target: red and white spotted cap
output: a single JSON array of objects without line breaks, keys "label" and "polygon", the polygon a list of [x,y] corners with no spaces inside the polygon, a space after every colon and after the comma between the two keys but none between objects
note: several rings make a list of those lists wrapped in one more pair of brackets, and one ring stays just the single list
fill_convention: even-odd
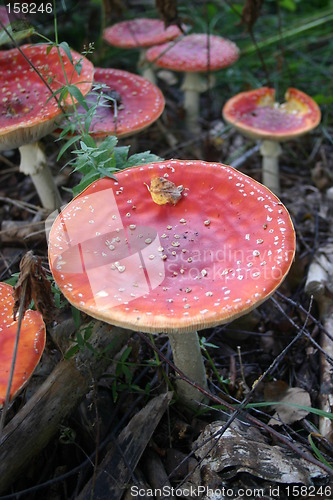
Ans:
[{"label": "red and white spotted cap", "polygon": [[133,20],[123,21],[106,28],[103,33],[104,40],[111,45],[122,48],[142,48],[160,44],[174,39],[181,35],[181,31],[176,25],[172,25],[166,28],[162,20],[146,18],[138,18]]},{"label": "red and white spotted cap", "polygon": [[[245,314],[268,298],[282,282],[292,263],[295,250],[295,232],[287,210],[276,196],[261,184],[229,166],[195,160],[171,160],[128,169],[117,173],[117,181],[107,178],[96,181],[67,205],[57,218],[50,232],[49,245],[49,262],[55,281],[70,303],[93,317],[126,328],[148,332],[194,331],[221,324]],[[154,179],[173,183],[181,194],[178,204],[156,204],[147,188]]]},{"label": "red and white spotted cap", "polygon": [[289,88],[285,95],[285,103],[279,104],[275,102],[275,90],[267,87],[263,87],[258,89],[240,93],[228,100],[224,106],[222,111],[224,119],[244,134],[252,138],[269,140],[282,142],[302,135],[308,132],[314,128],[320,123],[321,117],[320,109],[314,100],[309,96],[303,92],[294,88]]},{"label": "red and white spotted cap", "polygon": [[[71,51],[72,57],[72,63],[68,58],[64,50],[60,49],[63,67],[57,49],[46,44],[38,45],[23,45],[20,50],[16,48],[0,52],[0,70],[2,81],[0,96],[0,150],[15,148],[36,141],[56,128],[56,121],[63,112],[57,102],[51,95],[50,91],[38,74],[34,70],[20,52],[22,51],[49,84],[53,92],[65,85],[67,79],[74,85],[78,87],[83,95],[89,91],[92,85],[94,69],[92,63],[78,53]],[[81,60],[82,68],[80,74],[75,71],[74,65]],[[66,103],[70,105],[70,97]],[[64,75],[63,68],[64,66],[66,75]]]},{"label": "red and white spotted cap", "polygon": [[[36,311],[28,310],[25,314],[22,323],[13,380],[10,393],[10,399],[11,401],[26,384],[30,378],[39,362],[45,347],[46,335],[45,326],[41,314]],[[0,283],[0,389],[0,407],[2,407],[5,400],[7,389],[17,331],[17,325],[18,321],[13,321],[13,288],[9,285],[4,283]]]},{"label": "red and white spotted cap", "polygon": [[[108,89],[102,91],[106,94],[114,95],[117,101],[117,113],[115,113],[115,109],[110,100],[101,99],[93,118],[90,127],[89,132],[93,137],[102,138],[112,134],[118,137],[125,137],[141,131],[149,126],[159,118],[164,109],[165,103],[164,96],[157,86],[141,76],[125,71],[117,69],[113,69],[95,68],[94,83],[107,85]],[[98,97],[95,92],[87,96],[87,100],[88,104],[96,104]],[[79,107],[79,113],[85,111]]]},{"label": "red and white spotted cap", "polygon": [[183,37],[175,42],[171,42],[156,46],[149,49],[146,54],[146,58],[149,62],[153,62],[157,66],[179,72],[204,72],[209,70],[214,71],[230,66],[239,58],[239,50],[235,43],[224,38],[215,35],[199,34],[191,34]]}]

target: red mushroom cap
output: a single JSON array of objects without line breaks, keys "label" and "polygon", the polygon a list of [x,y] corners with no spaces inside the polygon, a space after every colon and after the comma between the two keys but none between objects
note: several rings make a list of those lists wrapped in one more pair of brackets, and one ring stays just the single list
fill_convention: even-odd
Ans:
[{"label": "red mushroom cap", "polygon": [[[45,347],[46,335],[45,326],[41,314],[36,311],[28,310],[25,314],[22,323],[13,380],[10,393],[10,399],[13,399],[18,392],[25,386],[39,362]],[[13,355],[15,340],[17,332],[17,321],[13,321],[13,287],[4,283],[0,283],[0,406],[1,408],[5,400]]]},{"label": "red mushroom cap", "polygon": [[233,42],[219,36],[202,34],[192,34],[183,37],[179,41],[167,43],[153,47],[147,51],[146,58],[149,62],[153,62],[157,66],[180,72],[203,72],[209,70],[218,70],[231,65],[239,58],[239,49]]},{"label": "red mushroom cap", "polygon": [[[114,106],[108,101],[103,100],[92,120],[89,132],[93,137],[105,137],[109,135],[116,135],[119,137],[124,137],[143,130],[157,120],[164,110],[165,101],[162,92],[152,83],[141,76],[117,69],[108,69],[96,68],[94,77],[95,83],[105,84],[109,87],[111,96],[113,92],[121,99],[117,106],[117,118],[115,122]],[[86,97],[89,104],[96,104],[97,98],[96,92]],[[85,112],[80,107],[77,112]],[[108,94],[108,89],[102,91]]]},{"label": "red mushroom cap", "polygon": [[[0,150],[18,147],[24,144],[36,141],[53,130],[56,125],[56,121],[62,112],[55,98],[50,99],[50,92],[46,85],[21,54],[17,48],[0,52],[0,72],[2,76],[2,81],[0,103]],[[40,72],[48,82],[53,91],[58,89],[65,84],[65,77],[58,52],[54,46],[50,51],[50,46],[45,44],[32,46],[27,44],[19,48]],[[71,51],[73,62],[75,64],[82,59],[82,70],[79,76],[62,48],[60,49],[64,67],[69,81],[77,86],[83,94],[87,93],[91,87],[93,78],[93,64],[78,53]]]},{"label": "red mushroom cap", "polygon": [[[124,170],[117,174],[117,181],[107,178],[95,182],[68,204],[58,217],[51,229],[49,241],[49,261],[54,278],[67,299],[77,308],[98,319],[131,329],[149,332],[193,331],[224,323],[244,314],[257,306],[271,295],[283,280],[291,265],[295,249],[295,234],[288,212],[276,196],[261,184],[229,166],[194,160],[172,160]],[[162,183],[169,181],[175,185],[179,201],[175,204],[156,204],[147,188],[156,177]]]},{"label": "red mushroom cap", "polygon": [[254,90],[240,93],[228,100],[223,109],[223,115],[224,119],[246,135],[253,138],[280,141],[284,141],[301,135],[306,133],[314,128],[320,123],[321,115],[320,109],[313,99],[303,92],[293,88],[289,88],[285,95],[286,102],[280,105],[275,102],[275,90],[266,87]]},{"label": "red mushroom cap", "polygon": [[147,47],[160,44],[172,40],[181,35],[181,31],[177,26],[173,25],[166,28],[162,20],[145,18],[132,19],[134,20],[123,21],[105,29],[103,33],[103,37],[105,41],[114,46],[124,48],[130,48]]}]

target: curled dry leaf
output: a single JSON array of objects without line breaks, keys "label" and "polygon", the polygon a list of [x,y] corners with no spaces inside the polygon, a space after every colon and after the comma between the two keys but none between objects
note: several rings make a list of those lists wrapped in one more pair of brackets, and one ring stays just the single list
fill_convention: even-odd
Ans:
[{"label": "curled dry leaf", "polygon": [[151,179],[151,183],[150,187],[146,185],[149,191],[154,202],[159,205],[169,204],[176,205],[181,198],[181,194],[183,190],[183,185],[177,186],[172,182],[162,177],[156,177]]},{"label": "curled dry leaf", "polygon": [[[271,405],[276,411],[276,412],[269,421],[267,425],[289,425],[306,417],[309,412],[306,408],[311,406],[311,401],[309,393],[303,389],[298,387],[290,387],[284,382],[279,380],[274,382],[270,382],[265,385],[264,395],[267,402],[271,401],[278,402],[281,404]],[[299,407],[291,406],[294,404],[301,406]]]},{"label": "curled dry leaf", "polygon": [[[45,320],[49,319],[51,317],[54,306],[53,296],[51,290],[51,285],[42,266],[40,258],[34,255],[32,251],[28,251],[22,258],[20,264],[20,274],[16,285],[14,288],[14,298],[13,317],[15,321],[21,300],[24,300],[24,312],[28,309],[31,302],[33,300],[36,308],[42,315]],[[26,281],[26,289],[25,296],[22,298],[23,285]]]}]

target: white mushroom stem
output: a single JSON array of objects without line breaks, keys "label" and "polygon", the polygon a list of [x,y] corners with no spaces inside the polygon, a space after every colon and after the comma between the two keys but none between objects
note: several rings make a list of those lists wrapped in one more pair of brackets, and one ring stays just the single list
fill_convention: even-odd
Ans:
[{"label": "white mushroom stem", "polygon": [[37,143],[28,144],[21,146],[19,149],[21,157],[20,168],[20,172],[30,176],[35,187],[43,207],[47,209],[53,210],[60,207],[62,203],[60,195],[47,162],[43,151]]},{"label": "white mushroom stem", "polygon": [[188,130],[193,133],[196,134],[200,132],[199,120],[200,108],[200,94],[203,90],[203,84],[201,75],[198,73],[186,72],[181,88],[184,93],[184,101],[185,119]]},{"label": "white mushroom stem", "polygon": [[[176,331],[176,332],[168,334],[173,356],[174,364],[180,370],[192,381],[204,389],[207,389],[207,381],[205,369],[200,347],[199,338],[196,331],[187,333],[180,333]],[[197,407],[205,398],[201,392],[184,380],[180,379],[177,382],[177,394],[180,402],[190,407]]]},{"label": "white mushroom stem", "polygon": [[207,80],[203,78],[201,73],[195,72],[186,72],[184,78],[181,88],[184,93],[184,101],[185,119],[188,130],[194,134],[200,133],[200,94],[206,91],[214,85],[215,78],[210,74]]},{"label": "white mushroom stem", "polygon": [[148,62],[146,58],[146,55],[147,49],[140,48],[140,53],[139,60],[137,66],[139,71],[142,75],[142,76],[148,80],[152,83],[156,85],[156,79],[155,74],[154,67],[153,63]]},{"label": "white mushroom stem", "polygon": [[267,140],[263,140],[261,144],[260,151],[263,158],[262,163],[262,183],[267,187],[275,194],[280,194],[280,186],[279,165],[278,158],[281,153],[281,147],[279,143],[275,141]]}]

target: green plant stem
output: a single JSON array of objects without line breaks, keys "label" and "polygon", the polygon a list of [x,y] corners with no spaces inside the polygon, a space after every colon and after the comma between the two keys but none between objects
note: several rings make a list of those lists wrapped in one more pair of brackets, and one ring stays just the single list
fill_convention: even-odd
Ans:
[{"label": "green plant stem", "polygon": [[[56,2],[57,1],[53,0],[54,18],[54,32],[55,42],[60,60],[60,62],[63,72],[67,87],[69,84],[69,79],[68,81],[66,70],[65,70],[59,47],[58,26],[57,19]],[[73,108],[74,113],[77,118],[78,115],[76,103],[72,95],[70,93],[70,96]],[[80,131],[81,135],[84,135],[84,131],[80,120],[76,120],[80,128]],[[75,72],[75,67],[74,70]]]},{"label": "green plant stem", "polygon": [[55,38],[55,42],[58,46],[58,32],[57,17],[56,0],[53,0],[53,4],[54,20],[54,29],[55,35],[54,33]]},{"label": "green plant stem", "polygon": [[320,461],[326,465],[328,467],[333,468],[331,464],[327,461],[318,448],[315,444],[314,442],[311,434],[309,434],[308,439],[309,442],[312,448],[314,453]]},{"label": "green plant stem", "polygon": [[[157,348],[155,349],[154,350],[154,354],[156,366],[159,369],[161,369],[162,375],[163,378],[169,391],[174,391],[174,388],[168,376],[168,375],[162,365],[162,363],[159,356],[159,352]],[[149,332],[149,338],[151,343],[156,347],[156,346],[153,335]]]},{"label": "green plant stem", "polygon": [[222,382],[221,377],[214,363],[214,362],[207,349],[204,346],[204,353],[210,364],[214,373],[217,378],[218,381],[223,384],[223,388],[226,393],[229,393],[224,383]]}]

